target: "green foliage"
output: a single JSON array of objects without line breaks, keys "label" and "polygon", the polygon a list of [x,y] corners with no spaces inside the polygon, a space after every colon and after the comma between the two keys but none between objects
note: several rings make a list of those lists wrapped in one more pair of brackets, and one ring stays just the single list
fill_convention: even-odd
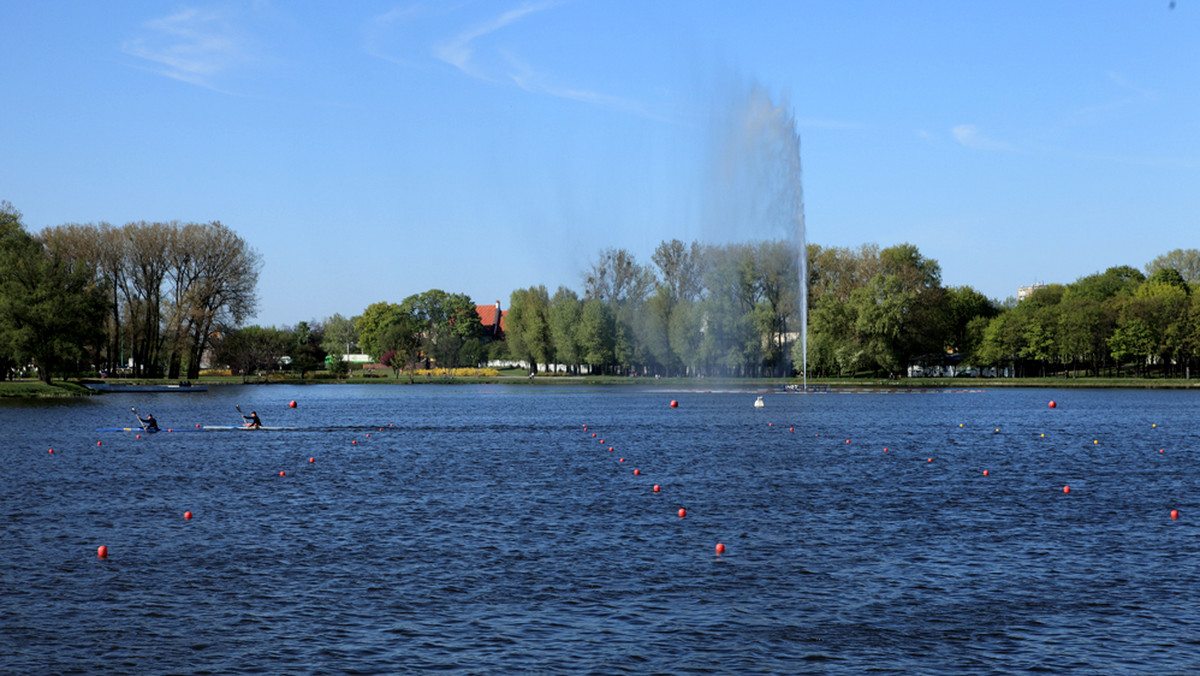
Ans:
[{"label": "green foliage", "polygon": [[420,338],[418,334],[416,321],[410,315],[401,313],[383,328],[379,341],[381,347],[385,350],[380,358],[381,363],[392,368],[397,378],[402,370],[408,370],[411,382],[413,368],[420,355]]},{"label": "green foliage", "polygon": [[336,313],[331,317],[325,320],[324,325],[323,338],[320,345],[325,352],[332,355],[339,355],[347,353],[359,345],[360,341],[358,326],[361,317],[348,319]]},{"label": "green foliage", "polygon": [[24,230],[20,214],[6,201],[0,204],[0,356],[0,364],[7,371],[14,365],[31,362],[37,367],[40,379],[48,385],[54,373],[78,372],[86,368],[92,354],[103,342],[102,326],[106,291],[93,266],[82,260],[73,260],[58,249],[45,247]]},{"label": "green foliage", "polygon": [[1152,277],[1161,269],[1173,269],[1188,284],[1200,283],[1200,250],[1194,249],[1176,249],[1157,257],[1145,266],[1146,273]]},{"label": "green foliage", "polygon": [[327,369],[330,374],[338,378],[344,378],[349,374],[350,368],[350,364],[341,358],[340,353],[334,353],[327,356]]},{"label": "green foliage", "polygon": [[387,327],[410,318],[409,313],[398,304],[381,301],[370,305],[365,309],[356,324],[358,331],[360,348],[376,361],[388,348],[384,346],[383,335]]},{"label": "green foliage", "polygon": [[400,304],[401,311],[409,316],[414,323],[414,329],[421,339],[421,350],[441,368],[453,368],[461,365],[459,361],[464,344],[469,340],[482,338],[483,329],[475,304],[467,295],[459,293],[448,293],[436,288],[425,292],[407,297]]},{"label": "green foliage", "polygon": [[554,360],[552,333],[550,318],[550,301],[547,290],[544,286],[515,290],[511,295],[507,320],[509,328],[507,337],[510,353],[514,359],[528,363],[530,374],[537,374],[539,364],[551,364]]},{"label": "green foliage", "polygon": [[219,363],[228,364],[235,375],[241,375],[244,381],[250,377],[277,371],[283,368],[283,358],[288,356],[295,346],[291,333],[277,328],[252,325],[228,332],[217,345],[216,359]]}]

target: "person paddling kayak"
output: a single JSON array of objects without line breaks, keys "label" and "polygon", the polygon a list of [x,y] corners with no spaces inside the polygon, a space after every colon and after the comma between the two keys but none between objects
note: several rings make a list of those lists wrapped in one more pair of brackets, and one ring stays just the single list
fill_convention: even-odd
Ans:
[{"label": "person paddling kayak", "polygon": [[156,432],[160,430],[158,424],[152,413],[148,414],[146,418],[143,418],[135,413],[138,419],[143,425],[145,430]]},{"label": "person paddling kayak", "polygon": [[254,410],[249,416],[243,415],[243,419],[249,421],[244,425],[247,427],[262,427],[262,423]]}]

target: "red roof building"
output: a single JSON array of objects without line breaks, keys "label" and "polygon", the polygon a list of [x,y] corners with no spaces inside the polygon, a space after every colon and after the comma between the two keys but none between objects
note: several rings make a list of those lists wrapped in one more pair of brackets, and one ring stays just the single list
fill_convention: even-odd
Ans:
[{"label": "red roof building", "polygon": [[476,311],[480,318],[485,337],[495,340],[503,339],[505,327],[504,324],[504,318],[507,312],[501,310],[500,301],[496,301],[495,305],[476,305]]}]

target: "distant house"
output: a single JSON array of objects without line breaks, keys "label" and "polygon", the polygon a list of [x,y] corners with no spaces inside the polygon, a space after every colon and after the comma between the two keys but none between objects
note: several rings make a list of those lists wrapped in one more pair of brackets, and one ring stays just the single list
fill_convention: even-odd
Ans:
[{"label": "distant house", "polygon": [[504,321],[507,312],[501,310],[500,301],[497,300],[494,305],[476,305],[476,311],[479,316],[483,328],[484,342],[503,339],[505,330]]},{"label": "distant house", "polygon": [[1018,287],[1017,300],[1019,302],[1024,300],[1046,286],[1044,283],[1036,282],[1029,286],[1024,286]]}]

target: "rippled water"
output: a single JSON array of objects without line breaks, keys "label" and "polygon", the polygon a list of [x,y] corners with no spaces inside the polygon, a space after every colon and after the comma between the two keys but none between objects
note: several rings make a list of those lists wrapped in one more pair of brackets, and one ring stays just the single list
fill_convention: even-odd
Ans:
[{"label": "rippled water", "polygon": [[[400,673],[408,671],[586,673],[1194,673],[1200,670],[1200,560],[1196,417],[1200,396],[1191,392],[1000,390],[978,392],[765,394],[765,409],[752,407],[758,392],[522,387],[269,386],[212,388],[207,394],[110,394],[70,403],[0,403],[1,520],[0,670],[13,673]],[[293,431],[195,431],[195,425],[238,424],[235,403]],[[131,405],[176,431],[143,436],[95,429],[134,423]]]}]

